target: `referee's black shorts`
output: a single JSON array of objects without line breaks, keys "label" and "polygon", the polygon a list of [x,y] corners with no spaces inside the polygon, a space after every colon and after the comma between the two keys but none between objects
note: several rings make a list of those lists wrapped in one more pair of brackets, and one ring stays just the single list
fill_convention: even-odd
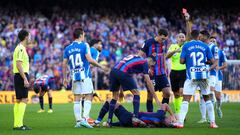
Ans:
[{"label": "referee's black shorts", "polygon": [[[28,88],[24,87],[24,80],[21,76],[20,73],[15,73],[14,76],[14,84],[16,96],[16,99],[19,99],[28,98]],[[28,75],[29,74],[25,73],[26,76],[29,81]]]},{"label": "referee's black shorts", "polygon": [[174,92],[178,92],[180,88],[183,88],[184,83],[186,79],[186,70],[178,70],[180,71],[175,70],[171,70],[170,77],[171,85],[173,93]]}]

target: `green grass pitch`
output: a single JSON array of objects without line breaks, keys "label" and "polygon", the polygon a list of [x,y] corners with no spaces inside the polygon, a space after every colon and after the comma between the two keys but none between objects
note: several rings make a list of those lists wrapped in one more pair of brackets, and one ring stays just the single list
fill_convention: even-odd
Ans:
[{"label": "green grass pitch", "polygon": [[[191,103],[189,109],[187,117],[187,121],[184,129],[143,128],[122,128],[118,127],[110,128],[105,128],[103,127],[91,129],[81,128],[74,128],[73,104],[57,104],[53,105],[54,109],[54,113],[50,114],[46,112],[41,114],[36,113],[39,108],[39,104],[32,104],[28,105],[26,110],[24,123],[29,126],[34,129],[30,131],[12,131],[13,121],[13,105],[0,105],[0,135],[155,135],[159,134],[166,135],[220,135],[240,135],[240,103],[223,103],[223,109],[224,115],[223,119],[219,119],[216,115],[216,121],[219,126],[219,129],[210,129],[208,124],[197,124],[197,122],[200,118],[200,114],[197,103]],[[101,104],[93,104],[91,112],[91,116],[95,120],[101,107]],[[127,103],[123,105],[130,110],[132,110],[132,103]],[[141,110],[145,110],[145,105],[141,103]],[[45,104],[45,108],[49,108],[47,104]]]}]

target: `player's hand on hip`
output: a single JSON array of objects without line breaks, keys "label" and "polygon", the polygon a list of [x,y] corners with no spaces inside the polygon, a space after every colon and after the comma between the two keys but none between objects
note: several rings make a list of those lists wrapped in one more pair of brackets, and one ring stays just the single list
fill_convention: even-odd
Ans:
[{"label": "player's hand on hip", "polygon": [[161,104],[162,105],[160,101],[159,100],[158,98],[156,101],[157,105],[161,108]]},{"label": "player's hand on hip", "polygon": [[27,79],[24,79],[24,87],[29,88],[30,86],[30,85]]}]

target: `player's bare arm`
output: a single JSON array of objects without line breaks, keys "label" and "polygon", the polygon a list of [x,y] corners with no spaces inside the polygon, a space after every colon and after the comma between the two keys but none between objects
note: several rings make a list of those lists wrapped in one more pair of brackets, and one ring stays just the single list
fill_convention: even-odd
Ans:
[{"label": "player's bare arm", "polygon": [[24,81],[24,86],[28,88],[30,85],[25,74],[24,73],[22,65],[22,61],[17,60],[19,61],[16,62],[17,68],[20,74]]},{"label": "player's bare arm", "polygon": [[63,62],[62,67],[63,67],[62,71],[63,69],[63,83],[66,88],[68,83],[67,74],[67,64],[68,60],[66,59],[64,59]]},{"label": "player's bare arm", "polygon": [[150,92],[153,96],[153,97],[158,105],[161,106],[161,103],[158,98],[155,92],[154,87],[152,83],[148,74],[144,74],[145,81]]}]

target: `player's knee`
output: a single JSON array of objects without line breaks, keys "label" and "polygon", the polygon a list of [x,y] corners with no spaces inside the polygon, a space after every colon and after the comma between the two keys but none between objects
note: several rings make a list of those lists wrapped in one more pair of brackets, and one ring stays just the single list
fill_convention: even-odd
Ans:
[{"label": "player's knee", "polygon": [[178,91],[176,92],[174,92],[174,96],[175,98],[179,98],[181,95],[182,94]]},{"label": "player's knee", "polygon": [[139,91],[137,90],[131,90],[131,93],[134,95],[140,95]]},{"label": "player's knee", "polygon": [[85,95],[85,100],[92,100],[93,97],[92,94],[89,94]]},{"label": "player's knee", "polygon": [[206,101],[210,99],[210,95],[203,95],[204,102],[205,101]]},{"label": "player's knee", "polygon": [[48,97],[52,97],[52,91],[50,89],[48,92]]},{"label": "player's knee", "polygon": [[28,98],[24,98],[20,101],[27,104],[28,100]]},{"label": "player's knee", "polygon": [[191,102],[190,101],[192,96],[190,95],[183,95],[183,101]]},{"label": "player's knee", "polygon": [[118,92],[113,92],[113,99],[118,100],[119,94]]},{"label": "player's knee", "polygon": [[163,91],[163,96],[167,98],[171,97],[170,96],[170,88],[164,88]]}]

